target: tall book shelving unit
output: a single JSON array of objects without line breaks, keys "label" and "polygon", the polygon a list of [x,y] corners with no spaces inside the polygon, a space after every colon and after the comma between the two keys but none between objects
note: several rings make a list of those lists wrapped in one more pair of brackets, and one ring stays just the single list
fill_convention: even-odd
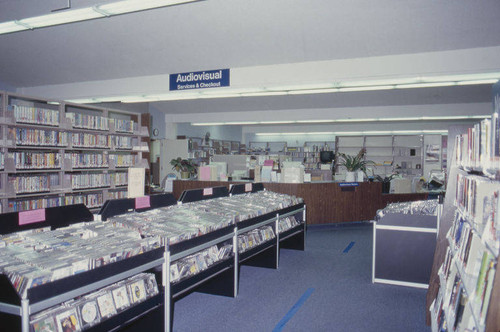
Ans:
[{"label": "tall book shelving unit", "polygon": [[[431,326],[433,331],[500,331],[500,276],[497,272],[500,242],[500,207],[499,203],[500,187],[500,160],[499,131],[500,93],[496,92],[492,118],[484,120],[456,136],[443,213],[434,260],[433,270],[427,298]],[[500,91],[500,87],[497,82],[496,91]]]},{"label": "tall book shelving unit", "polygon": [[148,168],[148,163],[143,154],[149,151],[148,144],[141,140],[149,136],[147,127],[142,125],[140,114],[50,100],[3,92],[0,92],[0,193],[1,212],[12,212],[82,203],[91,209],[98,209],[106,200],[126,197],[128,167],[141,167]]}]

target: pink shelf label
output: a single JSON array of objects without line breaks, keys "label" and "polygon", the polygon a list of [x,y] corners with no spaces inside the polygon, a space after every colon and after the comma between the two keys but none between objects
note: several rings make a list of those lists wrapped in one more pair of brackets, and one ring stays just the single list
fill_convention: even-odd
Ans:
[{"label": "pink shelf label", "polygon": [[272,166],[274,165],[274,161],[272,160],[265,160],[264,162],[264,166]]},{"label": "pink shelf label", "polygon": [[150,196],[144,196],[142,197],[136,197],[135,200],[135,209],[140,209],[147,208],[151,207],[150,200]]},{"label": "pink shelf label", "polygon": [[38,210],[23,211],[18,213],[19,217],[19,226],[24,225],[35,223],[44,222],[46,219],[45,213],[45,209],[36,209]]},{"label": "pink shelf label", "polygon": [[213,195],[213,188],[204,188],[203,191],[203,196]]},{"label": "pink shelf label", "polygon": [[252,183],[249,183],[245,184],[245,192],[251,192],[252,190]]}]

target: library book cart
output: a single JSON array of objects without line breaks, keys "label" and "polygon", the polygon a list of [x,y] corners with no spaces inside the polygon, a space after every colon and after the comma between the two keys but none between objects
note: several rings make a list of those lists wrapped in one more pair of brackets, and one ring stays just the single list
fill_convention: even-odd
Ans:
[{"label": "library book cart", "polygon": [[[1,274],[0,314],[2,321],[14,325],[13,331],[30,331],[33,316],[62,304],[66,306],[91,292],[95,292],[123,282],[144,272],[153,275],[159,291],[145,300],[117,311],[114,315],[101,319],[98,323],[83,330],[100,331],[119,330],[151,324],[146,318],[151,316],[163,318],[163,325],[159,322],[155,329],[169,331],[173,328],[173,313],[175,300],[194,291],[233,297],[237,296],[240,264],[278,268],[280,248],[305,250],[305,203],[292,201],[288,206],[264,213],[214,229],[207,229],[202,233],[172,242],[170,238],[159,236],[165,241],[158,246],[140,253],[82,272],[27,289],[25,296],[19,295],[8,276]],[[37,222],[19,223],[23,213],[35,213],[30,211],[0,214],[1,234],[46,227],[57,229],[80,222],[90,226],[97,223],[119,224],[129,222],[128,226],[139,223],[152,215],[161,217],[164,209],[176,214],[181,214],[183,205],[191,204],[183,210],[191,211],[217,205],[216,199],[226,200],[228,204],[234,204],[239,199],[248,199],[243,195],[282,195],[264,191],[261,183],[231,187],[231,193],[225,188],[208,188],[191,190],[183,194],[183,200],[178,202],[170,193],[129,199],[118,199],[107,201],[100,210],[99,221],[93,221],[94,217],[83,204],[43,209],[44,219]],[[214,248],[219,249],[219,255],[223,248],[226,254],[201,268],[194,270],[200,263],[199,258]],[[184,266],[191,262],[195,263],[186,270],[192,272],[181,278],[173,267]],[[149,240],[146,227],[142,232],[143,240]],[[150,221],[137,228],[148,226],[154,222]],[[165,225],[169,225],[170,220],[163,220]],[[257,234],[261,235],[261,241],[257,241]]]},{"label": "library book cart", "polygon": [[452,153],[451,164],[446,194],[430,284],[427,296],[427,321],[431,326],[433,331],[500,331],[500,277],[498,273],[498,263],[500,240],[499,196],[500,192],[500,154],[498,148],[499,140],[500,84],[496,83],[495,110],[492,116],[469,128],[457,126],[450,128],[448,146]]}]

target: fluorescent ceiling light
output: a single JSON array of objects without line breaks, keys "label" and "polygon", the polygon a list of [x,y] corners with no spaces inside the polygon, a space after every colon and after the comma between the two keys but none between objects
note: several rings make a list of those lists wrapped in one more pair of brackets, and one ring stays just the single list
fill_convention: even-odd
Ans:
[{"label": "fluorescent ceiling light", "polygon": [[[220,125],[241,125],[270,124],[313,123],[345,123],[368,122],[396,122],[419,121],[432,121],[455,120],[468,120],[489,118],[491,115],[459,115],[455,116],[432,116],[410,117],[375,118],[361,118],[329,119],[305,120],[261,121],[250,121],[228,122],[219,122]],[[191,125],[208,125],[208,123],[191,123]]]},{"label": "fluorescent ceiling light", "polygon": [[388,90],[395,89],[395,85],[382,85],[378,86],[364,86],[344,88],[339,88],[339,92],[346,92],[365,91],[371,91],[384,90]]},{"label": "fluorescent ceiling light", "polygon": [[103,11],[110,15],[116,15],[134,12],[162,7],[175,5],[183,3],[193,2],[197,0],[129,0],[123,1],[115,2],[103,5],[97,6],[98,9]]},{"label": "fluorescent ceiling light", "polygon": [[261,124],[289,124],[297,122],[295,121],[261,121],[257,123]]},{"label": "fluorescent ceiling light", "polygon": [[497,79],[485,79],[483,80],[479,80],[461,81],[457,82],[457,85],[476,85],[489,84],[493,84],[497,82],[499,80]]},{"label": "fluorescent ceiling light", "polygon": [[335,122],[369,122],[380,121],[380,119],[374,118],[348,118],[344,119],[337,119],[333,121]]},{"label": "fluorescent ceiling light", "polygon": [[254,96],[270,96],[285,95],[289,93],[286,91],[264,91],[262,92],[256,92],[242,93],[239,95],[243,97]]},{"label": "fluorescent ceiling light", "polygon": [[24,25],[18,23],[15,21],[10,21],[8,22],[0,23],[0,34],[3,34],[15,32],[26,30],[30,29],[29,28],[28,26],[22,26]]},{"label": "fluorescent ceiling light", "polygon": [[209,126],[222,125],[225,123],[221,122],[212,122],[210,123],[191,123],[192,126]]},{"label": "fluorescent ceiling light", "polygon": [[225,122],[226,125],[251,125],[258,124],[258,122],[246,121],[247,122],[243,121],[245,122]]},{"label": "fluorescent ceiling light", "polygon": [[325,89],[314,89],[298,90],[290,91],[287,93],[291,95],[304,94],[311,94],[326,93],[330,93],[337,92],[340,90],[337,88],[327,88]]},{"label": "fluorescent ceiling light", "polygon": [[70,9],[45,15],[0,23],[0,34],[12,33],[25,30],[45,27],[100,18],[129,13],[157,8],[198,1],[202,0],[123,0],[102,5],[98,5],[91,7],[87,7],[79,9]]},{"label": "fluorescent ceiling light", "polygon": [[[495,73],[490,73],[459,75],[453,75],[417,78],[413,77],[407,78],[380,80],[350,81],[331,83],[333,82],[329,82],[313,85],[320,88],[316,88],[312,89],[312,84],[289,86],[277,86],[238,88],[232,88],[228,87],[222,88],[192,90],[184,91],[176,91],[153,94],[143,94],[142,97],[131,96],[127,97],[122,97],[124,102],[172,101],[177,100],[189,100],[215,98],[227,98],[257,96],[267,96],[290,95],[313,94],[343,92],[367,91],[401,89],[425,88],[464,85],[477,84],[492,84],[496,82],[500,79],[500,72]],[[378,119],[378,121],[400,121],[400,119],[395,120],[385,119]],[[348,122],[347,120],[335,120],[333,121]],[[101,97],[93,97],[97,100],[102,99]],[[407,117],[406,122],[412,119]],[[356,120],[351,120],[351,122],[356,122]],[[312,121],[313,122],[323,122],[321,121]],[[324,122],[330,122],[329,119]],[[2,26],[0,23],[0,30]],[[413,120],[420,120],[416,118]]]},{"label": "fluorescent ceiling light", "polygon": [[105,17],[104,15],[95,11],[91,8],[86,8],[80,9],[63,11],[46,15],[29,18],[20,20],[20,22],[29,26],[32,28],[39,28],[56,25],[93,19]]},{"label": "fluorescent ceiling light", "polygon": [[334,122],[337,120],[329,119],[320,119],[316,120],[300,120],[294,121],[297,123],[329,123]]},{"label": "fluorescent ceiling light", "polygon": [[441,130],[426,130],[388,131],[349,131],[341,132],[343,131],[333,132],[301,132],[265,133],[256,133],[255,136],[280,136],[303,135],[324,135],[347,136],[363,136],[370,135],[374,136],[379,135],[397,135],[404,136],[402,135],[429,134],[436,134],[447,135],[449,130],[443,129]]},{"label": "fluorescent ceiling light", "polygon": [[428,83],[422,83],[406,84],[396,85],[395,88],[400,89],[417,88],[436,87],[448,86],[452,86],[457,84],[457,82],[432,82]]}]

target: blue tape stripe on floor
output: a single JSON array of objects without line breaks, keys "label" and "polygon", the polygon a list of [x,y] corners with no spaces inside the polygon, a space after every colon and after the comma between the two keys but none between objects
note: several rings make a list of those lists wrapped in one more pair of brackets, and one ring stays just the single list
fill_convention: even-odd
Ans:
[{"label": "blue tape stripe on floor", "polygon": [[345,253],[349,252],[354,245],[356,243],[354,241],[350,242],[350,244],[344,249],[343,253]]},{"label": "blue tape stripe on floor", "polygon": [[295,315],[300,308],[306,301],[314,291],[314,288],[308,288],[298,301],[297,301],[289,311],[280,321],[275,327],[272,332],[278,332],[282,331],[287,322]]}]

